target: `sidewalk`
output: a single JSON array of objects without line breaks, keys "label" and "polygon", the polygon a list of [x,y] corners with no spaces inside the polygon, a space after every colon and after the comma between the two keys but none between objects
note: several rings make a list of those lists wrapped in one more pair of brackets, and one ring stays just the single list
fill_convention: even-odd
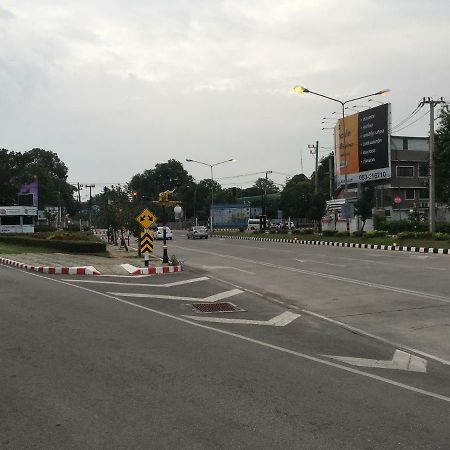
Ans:
[{"label": "sidewalk", "polygon": [[[21,268],[32,270],[44,273],[58,273],[80,275],[131,275],[156,272],[163,272],[162,262],[160,258],[156,256],[150,256],[149,263],[149,267],[155,267],[155,270],[148,271],[145,266],[143,257],[138,257],[136,251],[130,249],[129,253],[115,245],[107,244],[107,256],[91,255],[86,254],[50,253],[36,253],[4,254],[0,255],[0,263],[11,265]],[[175,269],[165,269],[164,273],[181,271],[181,266],[171,266]]]}]

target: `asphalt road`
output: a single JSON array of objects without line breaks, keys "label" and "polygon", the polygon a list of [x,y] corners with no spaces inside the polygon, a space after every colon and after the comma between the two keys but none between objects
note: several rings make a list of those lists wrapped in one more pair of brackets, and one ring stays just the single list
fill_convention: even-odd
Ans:
[{"label": "asphalt road", "polygon": [[293,305],[377,336],[390,342],[397,343],[450,362],[450,256],[349,248],[213,238],[193,241],[185,239],[184,233],[177,233],[173,243],[169,243],[170,251],[174,253],[190,267],[205,270],[219,278],[256,291],[289,305]]},{"label": "asphalt road", "polygon": [[[0,384],[0,449],[33,448],[281,448],[353,448],[357,449],[414,448],[447,449],[450,436],[450,368],[434,360],[421,358],[406,368],[361,367],[334,359],[330,355],[388,362],[398,350],[395,346],[353,333],[342,327],[301,312],[300,307],[217,280],[197,269],[162,277],[102,277],[80,278],[39,275],[0,265]],[[195,311],[195,304],[228,301],[243,310],[231,313],[203,314]],[[206,251],[222,243],[211,240],[192,244]],[[285,298],[284,292],[278,289],[278,298]],[[173,245],[186,245],[175,239]]]}]

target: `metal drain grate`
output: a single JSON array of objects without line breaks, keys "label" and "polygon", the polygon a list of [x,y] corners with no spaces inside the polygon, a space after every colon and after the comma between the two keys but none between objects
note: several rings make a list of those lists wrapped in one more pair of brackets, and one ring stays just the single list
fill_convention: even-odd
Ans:
[{"label": "metal drain grate", "polygon": [[232,312],[245,311],[245,310],[240,308],[233,304],[228,302],[223,302],[221,303],[198,303],[192,304],[192,305],[196,311],[203,313],[228,312]]}]

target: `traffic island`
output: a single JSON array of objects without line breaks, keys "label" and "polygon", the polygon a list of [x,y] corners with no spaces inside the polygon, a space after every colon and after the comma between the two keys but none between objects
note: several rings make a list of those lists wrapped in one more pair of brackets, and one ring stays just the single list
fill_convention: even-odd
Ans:
[{"label": "traffic island", "polygon": [[121,264],[121,267],[125,270],[131,275],[156,275],[173,273],[177,273],[182,271],[182,264],[176,265],[153,266],[151,267],[137,267],[130,264]]},{"label": "traffic island", "polygon": [[2,257],[0,257],[0,263],[3,264],[8,265],[22,269],[34,271],[47,274],[57,274],[80,275],[100,275],[100,272],[92,266],[77,266],[73,267],[55,266],[50,266],[36,265],[28,264],[11,259]]}]

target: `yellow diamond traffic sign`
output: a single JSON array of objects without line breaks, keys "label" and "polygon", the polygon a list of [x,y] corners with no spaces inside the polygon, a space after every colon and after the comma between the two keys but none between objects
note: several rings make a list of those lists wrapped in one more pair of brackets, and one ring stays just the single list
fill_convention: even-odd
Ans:
[{"label": "yellow diamond traffic sign", "polygon": [[149,228],[157,219],[155,215],[149,210],[146,208],[134,219],[144,228]]}]

